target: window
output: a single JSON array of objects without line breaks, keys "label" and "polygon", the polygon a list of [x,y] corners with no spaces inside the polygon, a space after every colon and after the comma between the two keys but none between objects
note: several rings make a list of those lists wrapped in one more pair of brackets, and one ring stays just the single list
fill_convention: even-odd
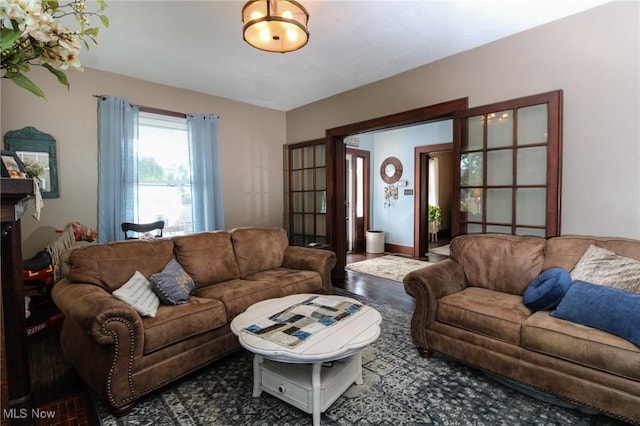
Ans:
[{"label": "window", "polygon": [[174,113],[133,105],[124,99],[111,96],[98,96],[98,242],[108,242],[124,238],[120,225],[125,222],[149,223],[161,219],[166,221],[165,232],[166,236],[224,229],[224,214],[218,132],[219,117],[211,114],[190,114]]},{"label": "window", "polygon": [[192,232],[192,196],[190,154],[186,118],[165,115],[140,111],[138,123],[138,137],[135,142],[134,153],[137,163],[137,194],[134,198],[134,223],[148,223],[160,220],[165,221],[164,236],[181,235]]}]

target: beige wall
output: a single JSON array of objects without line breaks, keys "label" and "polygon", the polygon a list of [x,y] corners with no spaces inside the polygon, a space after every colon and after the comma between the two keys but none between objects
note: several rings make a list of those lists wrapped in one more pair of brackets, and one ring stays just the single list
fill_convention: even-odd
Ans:
[{"label": "beige wall", "polygon": [[640,73],[639,1],[624,1],[611,3],[498,41],[369,85],[287,112],[287,141],[291,143],[323,137],[327,129],[468,96],[471,107],[559,89],[564,90],[564,133],[562,197],[562,233],[620,236],[640,239]]},{"label": "beige wall", "polygon": [[71,85],[69,93],[48,71],[37,68],[29,76],[45,91],[48,101],[38,98],[7,80],[1,80],[1,134],[30,125],[57,138],[60,199],[46,199],[40,222],[27,215],[22,220],[24,256],[29,257],[56,238],[55,229],[63,228],[68,222],[77,221],[92,227],[97,227],[97,103],[94,94],[114,95],[127,99],[131,103],[185,113],[217,114],[220,118],[219,133],[221,148],[225,219],[225,228],[250,225],[261,226],[281,226],[283,197],[282,146],[285,141],[285,113],[281,112],[104,72],[88,69],[83,73],[72,71],[67,72]]}]

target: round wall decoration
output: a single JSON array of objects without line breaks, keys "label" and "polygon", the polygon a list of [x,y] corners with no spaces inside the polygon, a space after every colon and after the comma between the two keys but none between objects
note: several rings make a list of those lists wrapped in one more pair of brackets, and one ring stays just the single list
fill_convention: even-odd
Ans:
[{"label": "round wall decoration", "polygon": [[380,170],[380,174],[383,181],[390,184],[397,182],[402,176],[403,168],[402,164],[398,158],[394,157],[388,157],[382,162]]}]

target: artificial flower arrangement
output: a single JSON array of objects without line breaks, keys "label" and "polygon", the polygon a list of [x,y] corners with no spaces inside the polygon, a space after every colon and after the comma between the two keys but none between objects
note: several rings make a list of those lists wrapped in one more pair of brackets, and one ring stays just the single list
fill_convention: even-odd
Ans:
[{"label": "artificial flower arrangement", "polygon": [[[110,23],[105,15],[100,14],[107,6],[103,0],[95,0],[100,10],[88,12],[85,0],[76,0],[62,4],[55,0],[0,0],[1,8],[0,32],[1,36],[1,60],[2,78],[6,78],[34,94],[44,98],[44,93],[35,83],[25,76],[32,66],[41,66],[47,69],[57,77],[58,81],[69,89],[69,82],[64,72],[70,68],[83,71],[78,56],[83,45],[89,50],[87,38],[97,45],[98,28],[91,25],[91,17],[97,17],[106,28]],[[74,17],[80,29],[74,32],[60,22],[66,17]]]},{"label": "artificial flower arrangement", "polygon": [[45,171],[45,167],[41,164],[35,161],[25,158],[23,162],[25,166],[27,177],[37,179],[44,175]]}]

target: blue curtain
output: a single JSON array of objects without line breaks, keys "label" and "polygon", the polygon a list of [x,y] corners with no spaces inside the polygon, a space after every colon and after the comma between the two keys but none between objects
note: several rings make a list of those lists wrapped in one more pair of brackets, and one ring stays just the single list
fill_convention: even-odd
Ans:
[{"label": "blue curtain", "polygon": [[193,232],[210,231],[224,229],[224,214],[222,194],[222,183],[220,163],[218,132],[218,117],[213,115],[189,114],[187,118],[191,164],[193,198],[192,202],[193,224]]},{"label": "blue curtain", "polygon": [[119,98],[110,96],[103,96],[98,98],[98,242],[106,242],[124,239],[120,226],[122,222],[133,222],[137,201],[137,163],[134,143],[137,138],[138,118],[138,108]]}]

